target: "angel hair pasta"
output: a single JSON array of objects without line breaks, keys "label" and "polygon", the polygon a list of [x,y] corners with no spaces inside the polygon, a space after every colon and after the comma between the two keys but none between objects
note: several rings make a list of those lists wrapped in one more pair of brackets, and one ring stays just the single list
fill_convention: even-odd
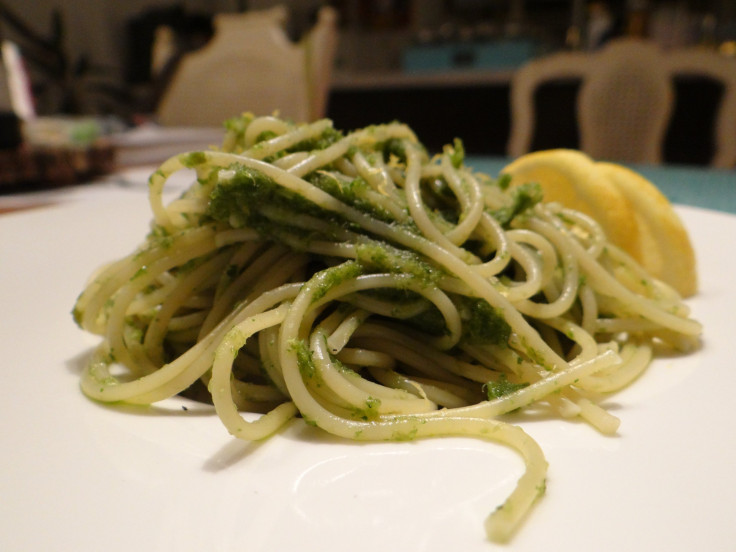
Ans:
[{"label": "angel hair pasta", "polygon": [[[355,440],[403,440],[440,435],[470,435],[517,449],[527,466],[513,493],[485,522],[491,540],[506,541],[545,487],[547,464],[540,447],[519,427],[503,420],[505,413],[532,405],[568,418],[582,418],[604,434],[616,433],[619,420],[596,404],[596,398],[629,384],[648,364],[656,346],[688,351],[696,345],[701,329],[675,291],[648,276],[629,256],[609,243],[594,220],[556,204],[543,204],[539,186],[478,174],[466,165],[460,140],[432,158],[408,127],[399,123],[373,126],[343,134],[328,119],[306,124],[247,114],[227,122],[222,148],[178,155],[163,163],[149,179],[152,225],[143,243],[129,255],[99,270],[78,298],[73,314],[80,327],[103,338],[81,379],[83,392],[97,401],[148,404],[182,393],[210,401],[229,433],[243,440],[262,439],[296,417],[333,434]],[[172,173],[192,168],[197,178],[179,198],[165,205],[161,192]]]}]

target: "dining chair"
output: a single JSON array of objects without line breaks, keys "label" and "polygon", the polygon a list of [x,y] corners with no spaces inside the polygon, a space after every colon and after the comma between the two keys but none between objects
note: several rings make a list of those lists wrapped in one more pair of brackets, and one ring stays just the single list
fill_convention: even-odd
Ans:
[{"label": "dining chair", "polygon": [[[693,150],[694,155],[703,149],[701,157],[708,165],[719,168],[736,168],[736,60],[713,50],[692,47],[669,51],[665,57],[665,65],[679,92],[676,95],[676,120],[672,119],[667,138],[683,151]],[[703,127],[706,138],[696,142],[692,129],[697,125]],[[681,125],[677,124],[681,118],[686,120]],[[709,91],[698,94],[694,90]],[[703,97],[706,92],[709,96]]]},{"label": "dining chair", "polygon": [[[603,49],[595,52],[561,52],[534,60],[518,70],[511,81],[511,104],[512,124],[508,148],[509,156],[516,157],[540,147],[535,135],[540,132],[539,123],[542,115],[537,108],[540,104],[538,94],[546,84],[566,82],[571,83],[573,125],[576,131],[577,144],[561,143],[562,147],[575,147],[596,158],[637,163],[660,163],[662,158],[662,145],[673,103],[672,86],[657,47],[642,40],[625,38],[612,41]],[[557,129],[544,129],[554,137]],[[551,147],[550,143],[541,147]]]},{"label": "dining chair", "polygon": [[658,164],[663,160],[663,144],[674,101],[673,87],[666,67],[662,62],[662,53],[654,43],[633,39],[623,39],[611,42],[608,46],[592,57],[578,97],[578,107],[580,134],[580,149],[596,159],[605,159],[623,162]]},{"label": "dining chair", "polygon": [[312,120],[324,117],[327,111],[327,105],[329,96],[333,66],[336,55],[338,42],[337,27],[337,12],[332,7],[324,7],[317,13],[317,21],[311,32],[306,36],[304,45],[307,64],[307,87],[310,103],[309,119]]},{"label": "dining chair", "polygon": [[285,27],[288,11],[283,5],[269,9],[233,14],[218,14],[214,20],[215,33],[211,42],[201,49],[183,56],[159,102],[156,115],[158,122],[165,126],[218,126],[225,120],[247,110],[261,116],[278,111],[280,116],[298,121],[308,121],[322,117],[326,111],[327,95],[336,46],[336,11],[330,7],[321,7],[315,24],[299,42],[295,43],[286,34]]},{"label": "dining chair", "polygon": [[[577,130],[577,91],[587,72],[591,59],[586,53],[565,51],[552,54],[532,60],[521,67],[513,74],[510,91],[511,126],[507,153],[514,158],[534,150],[556,147],[577,147],[579,142]],[[554,136],[551,142],[540,142],[541,130]],[[573,117],[573,125],[565,125],[567,116]],[[550,98],[548,109],[541,104],[546,98]]]}]

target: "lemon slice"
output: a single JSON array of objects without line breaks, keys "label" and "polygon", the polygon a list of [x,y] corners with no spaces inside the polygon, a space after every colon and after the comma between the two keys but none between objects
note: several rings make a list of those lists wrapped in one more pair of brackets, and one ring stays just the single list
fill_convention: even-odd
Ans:
[{"label": "lemon slice", "polygon": [[649,273],[672,286],[684,297],[693,295],[697,290],[697,279],[695,254],[687,230],[669,201],[654,184],[636,172],[621,165],[599,162],[598,168],[629,202],[638,227],[641,243],[641,257],[639,261]]},{"label": "lemon slice", "polygon": [[518,158],[503,169],[502,173],[510,174],[515,184],[532,181],[538,182],[543,188],[545,201],[554,201],[589,215],[598,221],[611,242],[623,249],[642,265],[652,276],[668,284],[684,297],[694,294],[697,289],[697,281],[695,257],[686,229],[665,196],[649,181],[634,171],[614,163],[596,162],[584,153],[575,150],[557,149],[531,153]]},{"label": "lemon slice", "polygon": [[611,185],[607,177],[598,170],[597,163],[587,155],[576,150],[556,149],[530,153],[520,157],[504,168],[501,172],[511,175],[513,184],[520,184],[524,182],[538,182],[544,191],[544,200],[550,202],[558,202],[565,206],[593,217],[602,227],[607,236],[613,243],[626,251],[636,259],[640,260],[640,239],[637,225],[631,223],[631,210],[629,201],[617,187]]}]

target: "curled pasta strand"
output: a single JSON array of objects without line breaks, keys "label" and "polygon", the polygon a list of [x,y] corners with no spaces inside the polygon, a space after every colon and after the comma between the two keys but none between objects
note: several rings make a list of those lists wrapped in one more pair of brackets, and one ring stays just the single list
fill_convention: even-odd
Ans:
[{"label": "curled pasta strand", "polygon": [[[541,409],[565,419],[583,420],[605,435],[617,434],[620,421],[597,402],[597,395],[611,393],[634,382],[661,348],[688,351],[698,346],[701,327],[676,292],[647,274],[635,260],[609,242],[596,220],[558,205],[541,203],[533,185],[507,188],[507,182],[465,168],[458,143],[431,158],[409,127],[396,123],[373,126],[343,134],[327,119],[304,124],[246,114],[228,122],[222,147],[173,156],[150,175],[148,192],[153,224],[141,245],[128,255],[97,270],[75,302],[75,322],[101,339],[80,379],[83,393],[98,401],[149,404],[180,394],[211,402],[226,429],[239,439],[252,440],[272,435],[296,416],[333,434],[355,440],[404,440],[442,435],[472,436],[506,446],[517,452],[526,466],[509,498],[485,520],[488,538],[502,543],[512,537],[544,491],[547,463],[537,443],[523,430],[500,417],[515,410]],[[194,174],[192,185],[178,198],[164,204],[164,190],[173,175],[184,170]]]}]

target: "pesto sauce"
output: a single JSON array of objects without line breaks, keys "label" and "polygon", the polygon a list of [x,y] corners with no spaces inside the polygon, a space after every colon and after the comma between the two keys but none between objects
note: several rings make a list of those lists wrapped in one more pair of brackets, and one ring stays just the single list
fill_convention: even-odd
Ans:
[{"label": "pesto sauce", "polygon": [[399,160],[399,162],[406,164],[407,156],[403,140],[398,138],[390,138],[387,140],[376,145],[376,150],[383,152],[384,162],[389,162],[392,156]]},{"label": "pesto sauce", "polygon": [[287,149],[286,152],[291,153],[303,151],[307,152],[317,150],[323,150],[343,138],[343,134],[342,132],[331,127],[327,127],[321,134],[315,137],[304,140]]},{"label": "pesto sauce", "polygon": [[326,295],[329,290],[345,281],[354,279],[361,275],[364,271],[362,266],[358,263],[353,261],[348,261],[338,265],[324,270],[313,277],[313,281],[317,284],[312,293],[312,302],[316,302]]},{"label": "pesto sauce", "polygon": [[72,313],[73,319],[77,326],[82,327],[82,323],[84,315],[84,310],[75,305],[75,306],[72,311]]},{"label": "pesto sauce", "polygon": [[363,408],[354,408],[352,411],[353,418],[365,421],[376,420],[379,416],[379,410],[381,403],[381,399],[369,396],[366,400]]},{"label": "pesto sauce", "polygon": [[172,246],[174,239],[168,229],[160,225],[154,225],[148,235],[147,240],[151,247],[159,247],[166,250]]},{"label": "pesto sauce", "polygon": [[493,344],[506,347],[511,334],[511,327],[503,316],[503,312],[493,307],[485,299],[457,296],[452,298],[458,307],[460,313],[462,324],[463,339],[472,344]]},{"label": "pesto sauce", "polygon": [[260,171],[234,163],[228,170],[229,178],[219,180],[210,193],[207,214],[215,220],[237,228],[248,226],[257,229],[278,222],[270,220],[258,207],[262,206],[274,207],[294,215],[309,215],[338,224],[342,222],[339,216],[322,208],[300,195],[279,185],[272,179]]},{"label": "pesto sauce", "polygon": [[293,339],[289,344],[289,350],[295,352],[298,366],[301,376],[306,380],[311,381],[318,386],[322,385],[320,379],[312,358],[312,353],[307,344],[304,340]]},{"label": "pesto sauce", "polygon": [[513,383],[508,380],[506,374],[501,374],[501,375],[498,381],[490,381],[482,385],[489,401],[503,397],[528,386],[528,383]]},{"label": "pesto sauce", "polygon": [[450,334],[444,317],[434,304],[428,302],[428,308],[424,311],[403,321],[407,325],[427,334],[438,337]]},{"label": "pesto sauce", "polygon": [[198,151],[188,153],[179,155],[179,161],[187,168],[194,168],[207,162],[207,157],[206,152]]},{"label": "pesto sauce", "polygon": [[356,245],[357,261],[370,269],[382,272],[411,274],[424,287],[436,284],[445,272],[426,261],[413,251],[401,249],[379,241],[369,239]]},{"label": "pesto sauce", "polygon": [[333,174],[325,170],[318,170],[306,176],[305,179],[315,186],[350,206],[381,221],[390,223],[396,221],[392,214],[367,198],[367,192],[371,189],[368,183],[361,177],[357,177],[349,181],[342,181]]},{"label": "pesto sauce", "polygon": [[418,433],[418,429],[419,428],[415,427],[407,431],[394,431],[391,435],[390,440],[400,442],[407,441],[411,441],[417,438]]},{"label": "pesto sauce", "polygon": [[141,266],[131,278],[131,281],[139,278],[146,275],[148,272],[148,267],[144,265],[145,266]]},{"label": "pesto sauce", "polygon": [[512,220],[517,217],[522,215],[527,212],[543,200],[543,194],[541,186],[535,182],[528,182],[512,188],[509,193],[510,203],[503,207],[491,211],[491,215],[505,228],[509,227]]},{"label": "pesto sauce", "polygon": [[465,157],[465,150],[463,142],[460,138],[455,138],[452,146],[446,146],[446,152],[449,153],[451,163],[454,168],[459,168],[463,165]]}]

